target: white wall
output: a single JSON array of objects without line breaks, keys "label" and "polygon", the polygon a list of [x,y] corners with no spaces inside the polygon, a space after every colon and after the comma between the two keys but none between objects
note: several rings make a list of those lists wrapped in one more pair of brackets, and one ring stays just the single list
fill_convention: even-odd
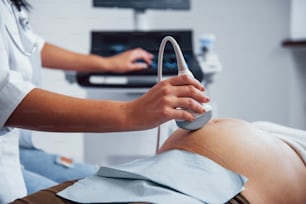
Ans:
[{"label": "white wall", "polygon": [[[150,29],[181,29],[190,28],[194,30],[194,42],[197,49],[199,36],[206,33],[213,33],[216,37],[216,49],[223,65],[223,71],[215,77],[215,82],[210,88],[211,98],[217,105],[216,109],[220,117],[235,117],[251,121],[260,120],[267,120],[282,124],[300,128],[306,128],[300,112],[290,98],[293,90],[297,90],[300,85],[295,83],[296,75],[294,65],[290,51],[281,47],[281,42],[290,36],[290,0],[233,0],[229,1],[219,0],[192,0],[192,11],[147,11],[146,16]],[[132,10],[91,8],[91,0],[29,0],[33,7],[31,18],[33,28],[47,40],[66,48],[85,53],[89,51],[90,30],[131,30],[133,26],[133,14]],[[86,91],[76,85],[69,85],[64,79],[64,73],[51,71],[44,71],[44,87],[58,92],[81,97],[85,97]],[[77,139],[72,141],[63,152],[75,156],[82,160],[82,136],[78,134],[70,134]],[[70,139],[59,139],[59,143],[71,142]],[[300,97],[298,93],[293,97]],[[81,151],[75,152],[75,148]],[[57,138],[62,138],[59,134]]]},{"label": "white wall", "polygon": [[288,52],[281,47],[281,41],[289,35],[289,13],[290,3],[286,0],[267,0],[253,1],[249,0],[221,1],[198,0],[193,2],[193,8],[192,12],[178,15],[172,15],[160,12],[155,18],[155,26],[160,28],[175,27],[193,28],[195,31],[195,40],[203,33],[214,33],[217,38],[217,49],[224,68],[223,72],[217,76],[215,85],[211,87],[212,91],[212,98],[218,105],[219,115],[223,117],[236,117],[252,121],[255,120],[268,120],[284,124],[288,124],[288,112],[283,110],[290,105],[287,96],[289,91],[289,87],[286,83],[290,68],[290,62]]},{"label": "white wall", "polygon": [[306,27],[305,23],[306,15],[306,1],[304,0],[291,0],[292,5],[291,8],[291,38],[294,39],[306,39]]},{"label": "white wall", "polygon": [[[288,48],[289,52],[291,53],[294,64],[291,70],[291,81],[292,85],[290,94],[291,98],[290,103],[291,101],[290,110],[289,108],[290,114],[291,124],[301,128],[306,129],[306,96],[305,92],[306,82],[306,48]],[[290,39],[295,40],[306,40],[306,22],[305,24],[306,16],[306,0],[291,0],[291,11],[290,26],[291,30],[290,35]]]}]

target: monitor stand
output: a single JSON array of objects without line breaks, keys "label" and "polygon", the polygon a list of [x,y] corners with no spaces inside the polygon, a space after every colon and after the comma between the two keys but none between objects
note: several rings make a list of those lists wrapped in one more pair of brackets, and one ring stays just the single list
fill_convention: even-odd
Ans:
[{"label": "monitor stand", "polygon": [[143,9],[134,9],[134,28],[136,31],[139,30],[149,30],[150,27],[148,21],[146,14],[145,16],[145,11],[147,10]]}]

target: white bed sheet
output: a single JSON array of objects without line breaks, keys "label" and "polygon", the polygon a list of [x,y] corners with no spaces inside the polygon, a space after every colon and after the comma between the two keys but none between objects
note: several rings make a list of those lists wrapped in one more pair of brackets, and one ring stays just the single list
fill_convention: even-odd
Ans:
[{"label": "white bed sheet", "polygon": [[306,132],[305,130],[297,129],[277,124],[272,122],[262,121],[257,121],[252,123],[258,128],[264,131],[271,133],[271,135],[279,138],[285,142],[293,148],[299,155],[303,161],[306,167]]}]

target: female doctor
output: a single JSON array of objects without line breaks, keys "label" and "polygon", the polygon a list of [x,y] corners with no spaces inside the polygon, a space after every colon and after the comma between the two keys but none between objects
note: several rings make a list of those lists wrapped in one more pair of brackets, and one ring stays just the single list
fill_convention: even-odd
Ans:
[{"label": "female doctor", "polygon": [[[0,132],[0,203],[7,203],[17,198],[63,181],[83,177],[94,172],[95,168],[82,164],[74,164],[74,168],[65,168],[54,163],[56,155],[49,155],[44,152],[33,147],[29,130],[65,132],[103,132],[141,130],[154,127],[171,119],[194,120],[193,116],[186,111],[174,108],[181,107],[201,113],[205,111],[196,101],[203,103],[210,100],[203,94],[204,88],[199,82],[184,75],[165,80],[155,86],[144,95],[138,99],[128,102],[80,99],[50,92],[39,88],[40,73],[40,66],[56,69],[82,71],[104,71],[123,72],[146,68],[146,64],[151,64],[152,55],[141,49],[134,49],[112,57],[107,58],[94,55],[85,55],[66,50],[46,42],[32,32],[25,11],[29,6],[25,0],[0,0]],[[19,160],[19,134],[20,135],[21,156]],[[143,59],[146,63],[136,63],[136,59]]]}]

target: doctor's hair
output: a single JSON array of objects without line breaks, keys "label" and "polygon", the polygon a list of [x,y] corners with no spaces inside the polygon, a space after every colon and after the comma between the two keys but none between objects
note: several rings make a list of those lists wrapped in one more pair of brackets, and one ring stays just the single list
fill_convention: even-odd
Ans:
[{"label": "doctor's hair", "polygon": [[18,10],[19,11],[21,11],[22,8],[26,9],[28,12],[31,8],[31,5],[25,0],[11,0],[11,1],[13,4]]}]

